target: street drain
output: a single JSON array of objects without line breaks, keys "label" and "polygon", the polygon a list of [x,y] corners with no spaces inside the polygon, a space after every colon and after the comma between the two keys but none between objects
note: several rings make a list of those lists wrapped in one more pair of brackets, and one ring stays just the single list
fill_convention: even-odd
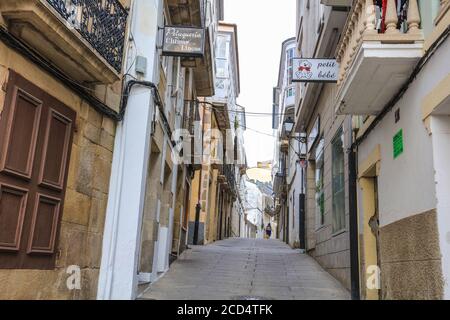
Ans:
[{"label": "street drain", "polygon": [[264,297],[258,296],[251,296],[247,295],[249,296],[237,296],[232,298],[232,300],[247,301],[255,301],[274,300],[271,298]]}]

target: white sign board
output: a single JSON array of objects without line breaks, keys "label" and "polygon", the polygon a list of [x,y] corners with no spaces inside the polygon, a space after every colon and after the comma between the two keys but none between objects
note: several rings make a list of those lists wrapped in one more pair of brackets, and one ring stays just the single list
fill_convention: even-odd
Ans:
[{"label": "white sign board", "polygon": [[293,82],[337,82],[339,73],[339,65],[335,59],[319,59],[297,58],[293,58]]}]

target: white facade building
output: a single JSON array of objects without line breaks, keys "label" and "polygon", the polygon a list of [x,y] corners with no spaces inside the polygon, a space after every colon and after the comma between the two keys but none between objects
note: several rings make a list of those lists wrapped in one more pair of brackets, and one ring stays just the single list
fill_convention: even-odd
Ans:
[{"label": "white facade building", "polygon": [[293,70],[293,59],[296,55],[296,38],[290,38],[283,42],[281,51],[279,73],[277,87],[274,88],[273,115],[273,128],[276,132],[277,137],[274,154],[274,164],[273,168],[274,186],[274,190],[276,195],[278,220],[279,220],[279,238],[294,247],[299,247],[299,208],[300,194],[302,191],[303,172],[300,167],[299,156],[301,145],[297,140],[293,139],[289,141],[285,140],[288,143],[282,148],[281,143],[284,138],[284,122],[288,120],[294,121],[295,113],[296,91],[298,89],[296,84],[292,82]]},{"label": "white facade building", "polygon": [[[180,248],[185,246],[187,239],[182,227],[188,211],[188,203],[184,200],[189,196],[192,168],[189,164],[176,162],[178,152],[175,148],[173,133],[177,129],[185,129],[182,124],[189,113],[186,101],[214,94],[214,48],[218,24],[223,15],[223,2],[219,0],[204,0],[183,5],[167,0],[131,0],[129,36],[130,42],[127,54],[129,77],[126,82],[135,81],[128,94],[124,121],[118,124],[116,136],[103,243],[103,249],[97,295],[98,299],[117,299],[122,300],[135,299],[138,295],[138,285],[147,286],[158,279],[168,270],[171,256],[180,254]],[[163,40],[162,28],[166,25],[194,26],[205,29],[205,55],[201,58],[196,58],[196,67],[189,66],[183,58],[162,55],[160,48]],[[184,11],[186,15],[172,15],[174,9]],[[160,94],[160,100],[154,97],[157,90]]]}]

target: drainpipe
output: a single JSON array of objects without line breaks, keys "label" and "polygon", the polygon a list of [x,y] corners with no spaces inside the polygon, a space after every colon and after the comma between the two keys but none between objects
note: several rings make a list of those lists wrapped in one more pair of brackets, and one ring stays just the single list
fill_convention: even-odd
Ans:
[{"label": "drainpipe", "polygon": [[299,233],[300,249],[306,252],[306,223],[305,219],[306,215],[306,198],[304,184],[305,186],[305,168],[300,163],[301,175],[301,191],[299,197]]},{"label": "drainpipe", "polygon": [[[193,243],[194,245],[198,245],[198,240],[200,224],[200,214],[202,209],[201,202],[202,186],[203,182],[203,151],[202,155],[201,159],[202,163],[202,167],[200,170],[199,182],[198,193],[198,203],[196,206],[196,212],[194,230]],[[204,139],[205,125],[206,109],[204,105],[203,106],[203,115],[201,120],[202,122],[202,152],[204,147]]]},{"label": "drainpipe", "polygon": [[[357,198],[357,149],[352,146],[348,151],[349,187],[349,198],[350,232],[350,251],[351,273],[351,296],[352,300],[360,300],[360,277],[359,273],[360,269],[359,262],[359,240],[358,221]],[[350,131],[350,145],[353,145],[353,139],[352,120],[350,116]]]},{"label": "drainpipe", "polygon": [[195,224],[193,240],[193,244],[196,245],[198,245],[199,226],[200,222],[200,218],[201,206],[199,202],[196,206]]}]

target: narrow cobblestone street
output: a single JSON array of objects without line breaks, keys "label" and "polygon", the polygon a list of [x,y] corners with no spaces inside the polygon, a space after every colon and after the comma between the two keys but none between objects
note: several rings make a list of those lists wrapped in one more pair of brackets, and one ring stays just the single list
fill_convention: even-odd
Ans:
[{"label": "narrow cobblestone street", "polygon": [[162,300],[242,300],[246,298],[260,298],[273,300],[338,299],[349,299],[349,293],[330,275],[326,272],[310,257],[290,248],[282,242],[274,240],[230,239],[202,247],[194,247],[186,252],[180,259],[173,264],[169,272],[141,297],[141,299]]}]

